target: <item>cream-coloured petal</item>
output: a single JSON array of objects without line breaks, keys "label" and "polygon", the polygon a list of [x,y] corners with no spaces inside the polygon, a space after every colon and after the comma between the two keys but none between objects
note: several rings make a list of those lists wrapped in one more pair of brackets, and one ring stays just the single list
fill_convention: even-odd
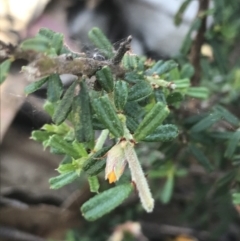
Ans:
[{"label": "cream-coloured petal", "polygon": [[130,142],[126,146],[125,151],[125,155],[131,172],[132,180],[134,181],[139,194],[139,195],[142,205],[147,212],[152,212],[154,207],[154,200],[150,191],[146,178],[144,174],[133,146]]},{"label": "cream-coloured petal", "polygon": [[[120,142],[111,148],[108,153],[107,158],[105,172],[105,179],[109,179],[112,183],[114,178],[112,178],[115,175],[116,180],[115,181],[119,180],[124,170],[126,163],[124,151],[123,147],[126,146]],[[114,175],[113,174],[114,172]]]}]

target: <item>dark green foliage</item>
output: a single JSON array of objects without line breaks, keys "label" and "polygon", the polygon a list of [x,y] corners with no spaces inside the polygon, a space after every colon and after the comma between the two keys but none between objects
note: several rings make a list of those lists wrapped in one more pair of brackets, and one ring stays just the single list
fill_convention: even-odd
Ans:
[{"label": "dark green foliage", "polygon": [[69,88],[68,88],[60,102],[57,105],[52,118],[53,118],[53,121],[58,125],[62,123],[67,117],[71,109],[72,103],[74,98],[75,88],[77,84],[77,81],[74,81]]},{"label": "dark green foliage", "polygon": [[49,40],[44,36],[40,36],[40,35],[33,38],[29,39],[28,39],[21,43],[20,48],[23,50],[33,50],[37,52],[45,52],[50,49]]},{"label": "dark green foliage", "polygon": [[101,121],[109,130],[115,137],[121,137],[123,134],[123,127],[121,122],[117,115],[113,105],[112,104],[108,96],[106,95],[104,96],[94,100],[92,104],[94,109],[97,114],[98,117]]},{"label": "dark green foliage", "polygon": [[86,219],[90,221],[93,221],[101,217],[107,213],[108,213],[114,209],[122,203],[130,194],[133,188],[131,184],[123,184],[110,189],[94,197],[89,200],[81,207],[81,211]]},{"label": "dark green foliage", "polygon": [[75,132],[75,136],[78,142],[88,142],[92,143],[94,140],[94,135],[91,112],[90,99],[86,84],[84,80],[80,82],[80,90],[78,95],[74,98],[73,103],[73,120]]},{"label": "dark green foliage", "polygon": [[38,35],[36,36],[43,36],[47,38],[48,40],[48,42],[52,49],[53,47],[56,52],[56,54],[60,54],[61,48],[62,50],[63,42],[63,34],[57,33],[49,29],[43,28],[42,27],[39,31]]},{"label": "dark green foliage", "polygon": [[154,134],[151,134],[147,136],[143,139],[143,141],[150,142],[161,142],[170,141],[176,138],[178,134],[178,130],[176,126],[169,124],[165,125],[162,125],[157,128],[154,132]]},{"label": "dark green foliage", "polygon": [[160,102],[159,102],[157,103],[156,103],[150,111],[149,111],[141,122],[134,134],[135,139],[138,141],[142,140],[154,131],[163,121],[168,115],[170,111],[169,110],[166,105],[165,105]]},{"label": "dark green foliage", "polygon": [[110,68],[108,66],[104,66],[101,70],[97,71],[96,75],[97,79],[97,80],[105,91],[108,92],[108,93],[113,91],[114,84],[113,82],[113,78]]},{"label": "dark green foliage", "polygon": [[127,102],[128,98],[128,84],[124,81],[118,80],[120,81],[116,81],[114,91],[114,103],[117,109],[117,110],[122,111],[124,108]]},{"label": "dark green foliage", "polygon": [[64,153],[71,156],[75,158],[78,158],[79,156],[79,154],[76,148],[70,143],[63,139],[59,136],[58,135],[54,135],[50,137],[47,143],[47,147],[48,146],[52,147],[56,149],[61,153]]},{"label": "dark green foliage", "polygon": [[49,79],[50,78],[46,77],[42,79],[34,82],[27,86],[26,85],[24,92],[25,90],[25,94],[27,94],[27,95],[32,93],[34,92],[44,85]]},{"label": "dark green foliage", "polygon": [[3,83],[7,76],[10,68],[11,64],[12,61],[9,59],[6,60],[0,64],[0,85]]},{"label": "dark green foliage", "polygon": [[53,103],[59,101],[61,96],[63,92],[63,86],[60,77],[56,74],[54,74],[48,77],[47,97],[48,101],[52,102]]},{"label": "dark green foliage", "polygon": [[50,186],[50,188],[54,189],[58,189],[68,184],[73,182],[76,178],[77,180],[78,174],[74,171],[70,172],[67,173],[63,174],[62,174],[56,177],[54,177],[49,180]]},{"label": "dark green foliage", "polygon": [[113,48],[111,43],[110,42],[102,32],[101,30],[97,28],[93,28],[88,34],[89,38],[93,43],[101,52],[104,55],[108,58],[112,58],[113,56]]},{"label": "dark green foliage", "polygon": [[153,90],[151,86],[147,81],[143,80],[139,80],[138,82],[129,89],[128,96],[128,101],[137,101],[141,100],[145,98],[151,94]]},{"label": "dark green foliage", "polygon": [[[136,148],[144,168],[149,175],[148,181],[156,194],[157,199],[164,203],[169,203],[174,195],[179,184],[177,179],[186,178],[185,182],[189,187],[190,195],[179,193],[187,207],[185,215],[189,221],[194,212],[193,225],[200,227],[205,227],[206,217],[215,221],[226,216],[231,216],[228,212],[229,208],[240,203],[239,194],[239,171],[240,163],[239,159],[240,141],[239,129],[240,123],[238,111],[239,107],[240,79],[240,71],[237,65],[232,69],[227,63],[233,40],[228,35],[232,28],[239,29],[238,25],[229,26],[230,15],[225,15],[226,21],[217,20],[218,26],[208,30],[205,35],[214,52],[214,58],[210,61],[205,57],[201,59],[202,78],[196,86],[191,86],[190,78],[194,75],[195,70],[188,60],[189,51],[192,45],[192,33],[198,30],[202,22],[202,17],[211,12],[204,12],[196,18],[191,27],[182,46],[181,53],[175,60],[167,60],[153,61],[133,54],[129,51],[124,56],[120,65],[113,68],[111,60],[116,52],[111,44],[99,29],[95,28],[89,33],[89,37],[104,56],[108,58],[91,76],[81,76],[63,93],[63,88],[58,74],[52,74],[42,80],[33,83],[26,89],[26,93],[31,93],[40,88],[48,81],[47,102],[44,107],[52,117],[55,124],[45,125],[42,129],[32,132],[32,139],[43,143],[44,148],[49,146],[51,152],[67,156],[57,169],[60,175],[49,180],[52,188],[59,188],[76,180],[79,175],[85,174],[92,192],[103,191],[85,203],[81,208],[84,217],[88,220],[93,221],[114,209],[126,199],[133,189],[130,179],[127,175],[120,179],[120,183],[125,183],[105,191],[106,185],[100,187],[103,171],[106,166],[106,160],[117,161],[122,152],[114,149],[119,143],[131,140],[131,144],[145,142],[144,148]],[[62,35],[43,28],[36,38],[26,41],[21,45],[22,49],[40,51],[47,55],[54,56],[63,53],[71,53],[73,58],[78,57],[62,45]],[[176,19],[177,24],[181,24],[181,19],[187,6],[190,1],[185,0],[177,14]],[[88,80],[93,74],[99,83],[99,88],[88,86]],[[224,1],[216,4],[220,10],[224,12],[224,5],[228,6],[229,13],[234,10]],[[154,188],[153,178],[159,179],[164,178],[164,184]],[[2,66],[5,78],[11,62],[7,62],[6,67]],[[217,202],[226,204],[226,208],[216,207]],[[94,130],[102,130],[99,137],[94,136]],[[115,69],[119,67],[123,72],[119,77]],[[191,173],[195,165],[200,174]],[[215,217],[211,209],[215,209],[219,217]],[[114,145],[106,144],[109,137]],[[114,163],[114,167],[123,166],[119,163]],[[147,149],[147,154],[141,153],[142,149]],[[216,27],[220,28],[219,33]]]},{"label": "dark green foliage", "polygon": [[206,170],[210,172],[211,170],[212,172],[213,168],[209,160],[208,159],[201,150],[197,147],[193,145],[190,145],[189,149],[192,154],[193,154],[196,159]]},{"label": "dark green foliage", "polygon": [[105,165],[105,157],[106,153],[110,150],[112,146],[107,146],[109,147],[104,147],[100,150],[95,153],[89,157],[90,158],[86,160],[83,166],[83,170],[89,175],[91,176],[96,175],[103,170],[103,169]]}]

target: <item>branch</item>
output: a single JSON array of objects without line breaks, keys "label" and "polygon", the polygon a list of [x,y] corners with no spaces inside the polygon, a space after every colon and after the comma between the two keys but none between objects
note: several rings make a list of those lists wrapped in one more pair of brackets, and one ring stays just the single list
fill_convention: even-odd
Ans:
[{"label": "branch", "polygon": [[201,25],[199,29],[195,39],[191,48],[190,55],[190,61],[192,65],[193,65],[195,69],[195,73],[192,78],[191,81],[193,86],[197,86],[200,80],[201,73],[200,60],[201,52],[201,48],[204,42],[204,36],[206,29],[206,23],[207,15],[201,16],[203,12],[207,10],[208,9],[209,1],[210,0],[199,0],[199,9],[197,15],[197,17],[201,17],[202,19]]},{"label": "branch", "polygon": [[9,58],[16,60],[17,59],[23,59],[29,61],[29,65],[23,68],[23,71],[27,73],[30,78],[38,78],[46,76],[55,73],[60,75],[63,74],[72,74],[78,76],[86,75],[87,76],[91,76],[95,74],[97,70],[101,69],[104,66],[109,66],[114,74],[117,76],[122,76],[125,71],[119,64],[122,58],[125,53],[130,48],[131,36],[126,41],[122,43],[116,53],[116,54],[112,60],[102,61],[91,58],[81,57],[84,56],[80,54],[75,58],[72,57],[71,54],[64,54],[54,57],[46,55],[40,52],[37,52],[33,50],[24,50],[18,47],[14,47],[11,45],[7,45],[0,41],[0,60],[3,60]]},{"label": "branch", "polygon": [[130,47],[130,45],[132,40],[132,38],[130,35],[125,41],[121,43],[115,55],[112,60],[112,63],[115,65],[119,64],[121,61],[125,53],[129,50],[130,50],[131,45]]},{"label": "branch", "polygon": [[85,76],[90,76],[94,75],[96,71],[100,69],[104,66],[108,65],[117,76],[121,76],[125,71],[119,66],[114,65],[109,61],[100,61],[90,58],[86,58],[82,57],[73,59],[69,59],[66,55],[61,55],[56,57],[52,57],[43,55],[41,57],[34,61],[29,64],[28,66],[23,68],[23,71],[30,75],[30,77],[37,78],[46,76],[55,73],[60,75],[69,73],[78,76],[87,75]]}]

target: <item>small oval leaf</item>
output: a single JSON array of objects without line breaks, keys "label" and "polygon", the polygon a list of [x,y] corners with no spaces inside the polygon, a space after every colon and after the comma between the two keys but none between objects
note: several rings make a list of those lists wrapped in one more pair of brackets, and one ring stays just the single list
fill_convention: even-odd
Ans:
[{"label": "small oval leaf", "polygon": [[115,110],[107,95],[104,96],[97,99],[93,100],[93,107],[98,117],[101,121],[109,130],[115,137],[119,137],[123,136],[123,127],[121,122],[117,115]]},{"label": "small oval leaf", "polygon": [[147,113],[135,132],[134,137],[136,141],[138,141],[142,140],[147,136],[153,132],[163,121],[168,115],[170,112],[167,106],[160,102],[157,102],[152,109]]},{"label": "small oval leaf", "polygon": [[100,29],[96,27],[93,27],[88,34],[88,36],[91,41],[101,52],[103,54],[108,58],[112,58],[114,56],[112,44],[109,41]]},{"label": "small oval leaf", "polygon": [[11,64],[12,61],[9,59],[6,60],[0,64],[0,85],[3,83],[7,76],[10,68]]},{"label": "small oval leaf", "polygon": [[76,139],[80,142],[88,142],[93,144],[94,138],[94,134],[92,120],[92,113],[90,103],[90,99],[89,95],[85,81],[81,81],[80,84],[80,88],[81,88],[78,95],[74,98],[73,105],[73,120]]},{"label": "small oval leaf", "polygon": [[128,94],[128,84],[124,81],[116,81],[114,91],[114,102],[117,109],[117,110],[122,111],[125,106],[126,102],[127,104]]},{"label": "small oval leaf", "polygon": [[111,70],[108,66],[104,66],[102,69],[96,72],[97,80],[103,88],[105,91],[109,93],[113,91],[113,84],[114,86],[113,76]]},{"label": "small oval leaf", "polygon": [[75,158],[79,158],[80,156],[78,152],[74,147],[75,146],[71,144],[73,143],[70,143],[64,140],[62,136],[56,135],[54,135],[50,137],[46,145],[56,149],[57,150],[61,153],[63,153]]},{"label": "small oval leaf", "polygon": [[176,126],[175,125],[167,124],[166,125],[162,125],[157,128],[153,133],[147,136],[143,139],[143,141],[150,142],[163,142],[170,141],[177,137],[178,135],[178,130]]},{"label": "small oval leaf", "polygon": [[74,96],[75,88],[77,84],[77,81],[74,81],[69,88],[68,88],[63,97],[57,106],[55,110],[52,118],[54,122],[58,125],[62,123],[67,117],[69,112],[70,112],[72,103],[73,101]]},{"label": "small oval leaf", "polygon": [[194,156],[199,163],[209,172],[213,171],[213,167],[209,160],[200,149],[193,145],[190,145],[189,148],[190,151]]},{"label": "small oval leaf", "polygon": [[138,101],[143,99],[150,95],[153,91],[153,89],[151,85],[147,81],[143,80],[139,80],[138,82],[129,89],[128,96],[128,101]]},{"label": "small oval leaf", "polygon": [[89,157],[85,162],[82,168],[87,174],[91,176],[96,175],[101,172],[104,168],[106,163],[105,158],[105,154],[112,148],[112,144],[111,146],[105,147],[104,147]]},{"label": "small oval leaf", "polygon": [[61,80],[59,76],[60,75],[54,74],[50,76],[49,77],[47,91],[47,97],[48,101],[53,102],[51,103],[57,102],[60,98],[63,92],[63,85]]},{"label": "small oval leaf", "polygon": [[65,173],[55,177],[49,179],[50,187],[52,189],[58,189],[66,185],[71,183],[76,179],[78,178],[78,175],[76,171],[71,172]]},{"label": "small oval leaf", "polygon": [[50,49],[49,39],[44,36],[40,36],[40,35],[33,38],[28,39],[21,43],[20,48],[23,50],[33,50],[39,52],[45,52],[49,49]]},{"label": "small oval leaf", "polygon": [[39,89],[40,87],[48,81],[48,77],[44,77],[46,78],[43,78],[30,84],[27,86],[26,86],[24,90],[25,94],[27,94],[27,95],[32,93]]},{"label": "small oval leaf", "polygon": [[91,221],[93,221],[99,218],[108,213],[114,209],[118,206],[129,196],[132,191],[133,187],[132,184],[123,184],[118,186],[117,186],[101,193],[95,196],[86,202],[85,202],[81,208],[81,211],[86,220]]},{"label": "small oval leaf", "polygon": [[97,194],[100,186],[99,181],[97,177],[98,176],[89,176],[88,179],[88,181],[91,193],[92,192],[96,192]]}]

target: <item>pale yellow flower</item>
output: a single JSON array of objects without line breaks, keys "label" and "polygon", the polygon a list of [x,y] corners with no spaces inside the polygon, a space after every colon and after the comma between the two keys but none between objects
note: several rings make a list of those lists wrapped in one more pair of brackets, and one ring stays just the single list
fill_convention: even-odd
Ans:
[{"label": "pale yellow flower", "polygon": [[126,162],[124,150],[125,147],[127,142],[125,141],[121,141],[110,149],[108,153],[107,158],[105,172],[105,179],[108,179],[109,183],[112,183],[118,181],[122,174],[125,168],[126,164]]}]

